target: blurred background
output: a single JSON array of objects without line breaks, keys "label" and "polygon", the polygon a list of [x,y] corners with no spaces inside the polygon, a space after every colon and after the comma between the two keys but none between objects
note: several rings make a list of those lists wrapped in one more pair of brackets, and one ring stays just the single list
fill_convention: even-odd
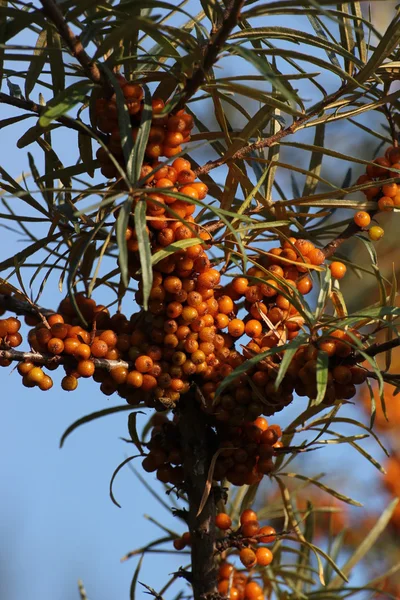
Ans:
[{"label": "blurred background", "polygon": [[[1,398],[0,406],[0,479],[2,486],[0,505],[0,597],[9,600],[31,599],[71,600],[79,597],[76,581],[83,579],[89,600],[127,599],[137,559],[133,558],[121,564],[120,559],[128,552],[164,534],[146,515],[151,516],[179,534],[183,532],[181,525],[140,482],[128,466],[117,475],[113,492],[122,508],[115,507],[109,496],[110,478],[117,465],[132,453],[131,448],[119,438],[128,436],[126,411],[97,420],[76,429],[59,450],[60,437],[69,425],[82,416],[124,402],[116,397],[106,398],[91,381],[81,380],[77,391],[70,394],[62,391],[59,385],[61,374],[54,373],[55,386],[48,393],[22,387],[18,374],[7,368],[0,371]],[[356,452],[343,445],[334,445],[298,458],[296,464],[303,474],[328,473],[324,482],[366,504],[364,508],[347,510],[341,526],[377,515],[388,502],[391,494],[382,487],[382,475]],[[1,165],[14,177],[30,172],[27,151],[33,152],[38,169],[43,170],[43,154],[33,146],[19,151],[15,142],[36,119],[32,118],[1,130]],[[371,144],[371,137],[341,120],[326,127],[327,146],[342,153],[371,160],[381,150]],[[139,579],[157,590],[163,587],[169,574],[186,562],[187,556],[176,554],[150,554],[144,559]],[[398,220],[390,216],[380,216],[378,220],[385,230],[385,236],[377,247],[381,272],[389,278],[398,246]],[[341,287],[351,309],[370,300],[376,289],[376,279],[349,272]],[[11,222],[0,218],[1,232],[0,261],[23,248],[28,237]],[[363,172],[361,166],[325,157],[321,176],[335,185],[341,185],[351,167],[351,183]],[[77,141],[74,132],[63,129],[54,134],[55,144],[65,165],[74,164],[77,158]],[[395,1],[371,2],[373,24],[382,33],[394,14]],[[50,277],[40,299],[41,306],[55,308],[66,293],[58,291],[58,273]],[[302,190],[306,177],[278,168],[278,180],[289,199],[296,188]],[[305,399],[296,399],[292,405],[271,419],[283,428],[305,407]],[[281,153],[281,161],[308,169],[309,154],[284,147]],[[391,142],[383,120],[377,113],[366,113],[358,121],[378,131]],[[206,101],[193,105],[200,119],[213,131],[219,128]],[[351,251],[358,264],[368,264],[369,256],[364,246],[352,243],[342,246],[341,255]],[[368,415],[358,402],[345,408],[342,414],[368,423]],[[309,105],[315,102],[315,89],[304,79],[298,82],[300,95]],[[232,57],[221,62],[218,67],[227,78],[243,68],[243,61],[237,66]],[[313,32],[307,18],[286,19],[285,26]],[[367,440],[362,446],[380,462],[385,458],[383,452],[373,440]],[[233,128],[239,130],[244,125],[241,116],[228,108],[227,113]],[[193,153],[200,165],[214,156],[203,147]],[[0,104],[0,120],[20,113],[16,109]],[[261,505],[277,491],[267,482],[260,497]],[[328,91],[335,89],[338,79],[325,73],[323,84]],[[294,140],[313,143],[313,132],[303,129]],[[153,475],[145,474],[153,490],[162,492],[162,486]],[[184,8],[191,14],[198,14],[199,3],[191,0]],[[184,583],[180,580],[165,597],[173,598]],[[23,81],[16,72],[9,80],[23,89]],[[215,176],[219,184],[224,184],[225,172],[222,168]],[[361,569],[356,573],[354,583],[362,583],[365,572]],[[256,24],[279,25],[279,18],[272,18]],[[23,274],[26,285],[35,269],[28,269]],[[138,431],[145,424],[149,415],[140,415]],[[245,109],[252,114],[259,107],[250,103]],[[18,198],[7,198],[12,208],[18,205]],[[391,368],[399,371],[399,353]],[[328,187],[321,183],[317,191],[327,191]],[[394,444],[395,437],[388,433],[389,444]],[[144,591],[138,589],[137,597],[144,598]],[[105,297],[95,297],[96,301],[106,303]],[[7,84],[4,80],[2,91],[8,93]],[[40,225],[35,225],[35,236],[40,232]],[[170,24],[179,25],[178,16]],[[128,299],[124,308],[131,310]],[[38,254],[39,263],[46,256]]]}]

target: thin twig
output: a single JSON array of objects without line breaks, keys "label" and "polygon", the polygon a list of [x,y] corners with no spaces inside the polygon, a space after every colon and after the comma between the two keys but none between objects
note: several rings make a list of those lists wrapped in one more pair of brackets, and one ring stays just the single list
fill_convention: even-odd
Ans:
[{"label": "thin twig", "polygon": [[43,12],[49,20],[53,22],[58,32],[71,51],[72,55],[76,58],[83,68],[86,74],[94,83],[104,85],[105,81],[97,65],[92,60],[84,49],[79,37],[76,36],[68,25],[58,5],[52,0],[41,0]]},{"label": "thin twig", "polygon": [[[32,112],[40,116],[46,109],[46,106],[41,106],[30,100],[14,97],[0,92],[0,104],[3,103],[25,110]],[[54,120],[69,128],[85,134],[85,135],[89,135],[88,130],[92,132],[98,137],[102,137],[102,135],[95,131],[88,125],[82,123],[82,125],[79,120],[74,120],[68,117],[61,116]]]},{"label": "thin twig", "polygon": [[275,144],[285,137],[296,132],[301,126],[315,116],[319,114],[330,104],[336,101],[343,94],[344,86],[342,85],[337,91],[328,96],[323,100],[319,102],[307,113],[302,116],[295,119],[291,125],[266,138],[253,143],[240,149],[228,158],[225,155],[213,161],[209,161],[203,166],[195,170],[196,176],[206,174],[213,169],[223,165],[228,162],[234,162],[245,158],[254,151],[269,147]]},{"label": "thin twig", "polygon": [[176,107],[176,111],[184,108],[190,98],[194,95],[204,82],[208,72],[217,61],[224,45],[231,32],[237,24],[240,17],[240,13],[245,1],[246,0],[231,0],[223,15],[221,26],[211,38],[205,49],[203,58],[201,64],[196,68],[191,77],[187,78],[182,94],[183,94]]}]

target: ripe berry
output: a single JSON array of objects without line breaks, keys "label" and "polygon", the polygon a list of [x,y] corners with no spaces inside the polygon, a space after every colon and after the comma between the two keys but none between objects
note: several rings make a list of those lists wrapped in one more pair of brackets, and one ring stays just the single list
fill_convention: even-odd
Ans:
[{"label": "ripe berry", "polygon": [[95,370],[95,366],[92,360],[80,360],[77,365],[77,373],[83,377],[91,377],[93,374]]},{"label": "ripe berry", "polygon": [[61,386],[63,390],[68,391],[73,391],[77,388],[78,384],[78,381],[76,377],[71,375],[67,375],[62,379]]},{"label": "ripe berry", "polygon": [[43,371],[40,367],[33,367],[25,376],[27,382],[39,385],[43,379],[45,375]]},{"label": "ripe berry", "polygon": [[251,520],[241,525],[241,532],[244,537],[252,537],[256,535],[258,533],[259,529],[259,524],[257,520]]},{"label": "ripe berry", "polygon": [[47,391],[52,388],[53,384],[51,377],[45,374],[43,378],[39,383],[39,388],[43,391]]},{"label": "ripe berry", "polygon": [[389,211],[393,210],[394,204],[394,202],[392,198],[386,196],[382,196],[378,201],[378,207],[380,211]]},{"label": "ripe berry", "polygon": [[369,236],[372,241],[376,241],[380,240],[383,236],[384,235],[384,231],[381,227],[377,226],[374,226],[370,228],[368,232]]},{"label": "ripe berry", "polygon": [[271,543],[275,542],[276,538],[276,532],[274,528],[270,526],[264,526],[259,529],[258,535],[262,534],[261,536],[257,538],[260,543]]},{"label": "ripe berry", "polygon": [[347,269],[345,265],[341,262],[337,261],[333,261],[330,265],[329,267],[331,271],[332,277],[336,279],[341,279],[343,278],[345,274]]},{"label": "ripe berry", "polygon": [[241,525],[243,525],[248,522],[251,521],[257,521],[257,516],[256,512],[251,509],[246,509],[241,513],[240,520]]},{"label": "ripe berry", "polygon": [[244,548],[240,551],[239,556],[240,560],[243,565],[248,569],[250,569],[254,567],[257,563],[257,558],[255,552],[250,548]]},{"label": "ripe berry", "polygon": [[222,530],[226,530],[230,528],[232,524],[232,520],[231,520],[230,516],[225,513],[220,513],[216,515],[215,520],[215,526]]},{"label": "ripe berry", "polygon": [[267,566],[271,563],[273,559],[273,554],[268,548],[262,547],[256,550],[255,554],[257,563],[261,566]]},{"label": "ripe berry", "polygon": [[356,213],[354,217],[354,221],[357,226],[361,228],[367,228],[371,221],[371,217],[370,216],[367,212],[363,211],[360,211]]}]

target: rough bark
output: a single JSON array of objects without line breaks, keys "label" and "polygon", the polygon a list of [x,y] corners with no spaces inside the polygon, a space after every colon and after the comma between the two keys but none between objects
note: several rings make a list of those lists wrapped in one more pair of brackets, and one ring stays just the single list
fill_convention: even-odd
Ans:
[{"label": "rough bark", "polygon": [[180,417],[180,428],[184,457],[185,485],[189,503],[188,524],[192,542],[191,550],[192,560],[192,576],[193,596],[194,600],[210,600],[217,597],[217,569],[215,557],[215,502],[214,493],[212,488],[202,512],[198,516],[198,511],[204,491],[207,485],[207,477],[213,453],[213,433],[207,422],[206,415],[200,410],[200,405],[195,396],[195,392],[191,390],[188,394],[184,395],[179,403]]}]

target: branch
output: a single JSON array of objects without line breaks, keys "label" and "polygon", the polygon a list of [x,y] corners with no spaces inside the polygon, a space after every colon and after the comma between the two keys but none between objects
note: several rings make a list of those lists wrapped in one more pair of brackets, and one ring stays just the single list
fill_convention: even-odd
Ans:
[{"label": "branch", "polygon": [[223,156],[213,161],[210,161],[203,166],[195,170],[196,176],[207,174],[209,171],[222,165],[229,161],[230,162],[241,160],[253,152],[274,145],[283,138],[293,133],[313,117],[325,110],[329,104],[335,102],[343,93],[345,87],[343,84],[337,91],[328,96],[323,100],[319,102],[307,113],[302,116],[295,119],[291,125],[281,130],[269,137],[244,147],[235,152],[234,154],[227,158]]},{"label": "branch", "polygon": [[207,478],[213,452],[213,433],[208,423],[207,416],[201,409],[193,388],[182,397],[179,403],[179,424],[184,461],[185,485],[189,503],[188,524],[191,537],[192,578],[193,596],[194,600],[204,600],[215,596],[217,588],[217,567],[215,559],[215,516],[216,510],[214,494],[212,487],[207,501],[201,513],[197,515],[205,487],[210,483]]},{"label": "branch", "polygon": [[[19,362],[26,360],[28,360],[36,364],[51,365],[70,364],[74,365],[78,362],[73,356],[65,355],[54,355],[33,351],[25,352],[0,346],[0,358]],[[131,364],[125,361],[119,360],[112,360],[101,358],[93,358],[92,360],[96,368],[106,369],[108,371],[119,367],[132,368]]]},{"label": "branch", "polygon": [[222,24],[215,34],[210,40],[205,50],[203,59],[201,64],[186,81],[182,94],[183,94],[176,107],[175,111],[184,108],[189,99],[194,95],[204,82],[208,71],[209,71],[218,59],[220,53],[228,37],[238,22],[241,10],[244,4],[245,0],[231,0],[223,15]]},{"label": "branch", "polygon": [[0,294],[0,308],[8,311],[12,312],[17,315],[21,315],[48,316],[56,313],[54,310],[39,307],[34,304],[27,301],[19,299],[13,296],[6,294]]},{"label": "branch", "polygon": [[357,226],[355,222],[351,222],[342,233],[341,233],[334,239],[325,246],[322,250],[327,258],[331,257],[337,250],[341,245],[343,243],[354,235],[363,229]]},{"label": "branch", "polygon": [[60,35],[71,51],[72,55],[76,58],[83,68],[87,76],[96,84],[100,84],[104,85],[104,80],[98,67],[89,56],[84,49],[80,40],[72,31],[66,22],[62,13],[58,5],[52,0],[41,0],[43,12],[48,19],[52,21]]},{"label": "branch", "polygon": [[[25,110],[32,112],[40,116],[46,109],[46,106],[39,105],[32,101],[11,96],[0,92],[0,104],[3,103]],[[74,120],[68,117],[62,116],[54,120],[69,128],[88,135],[88,129],[99,138],[99,133],[94,131],[89,125],[81,124],[79,120]]]},{"label": "branch", "polygon": [[370,346],[369,348],[365,350],[365,353],[372,357],[378,354],[382,353],[400,346],[400,338],[396,338],[386,342],[376,343]]}]

